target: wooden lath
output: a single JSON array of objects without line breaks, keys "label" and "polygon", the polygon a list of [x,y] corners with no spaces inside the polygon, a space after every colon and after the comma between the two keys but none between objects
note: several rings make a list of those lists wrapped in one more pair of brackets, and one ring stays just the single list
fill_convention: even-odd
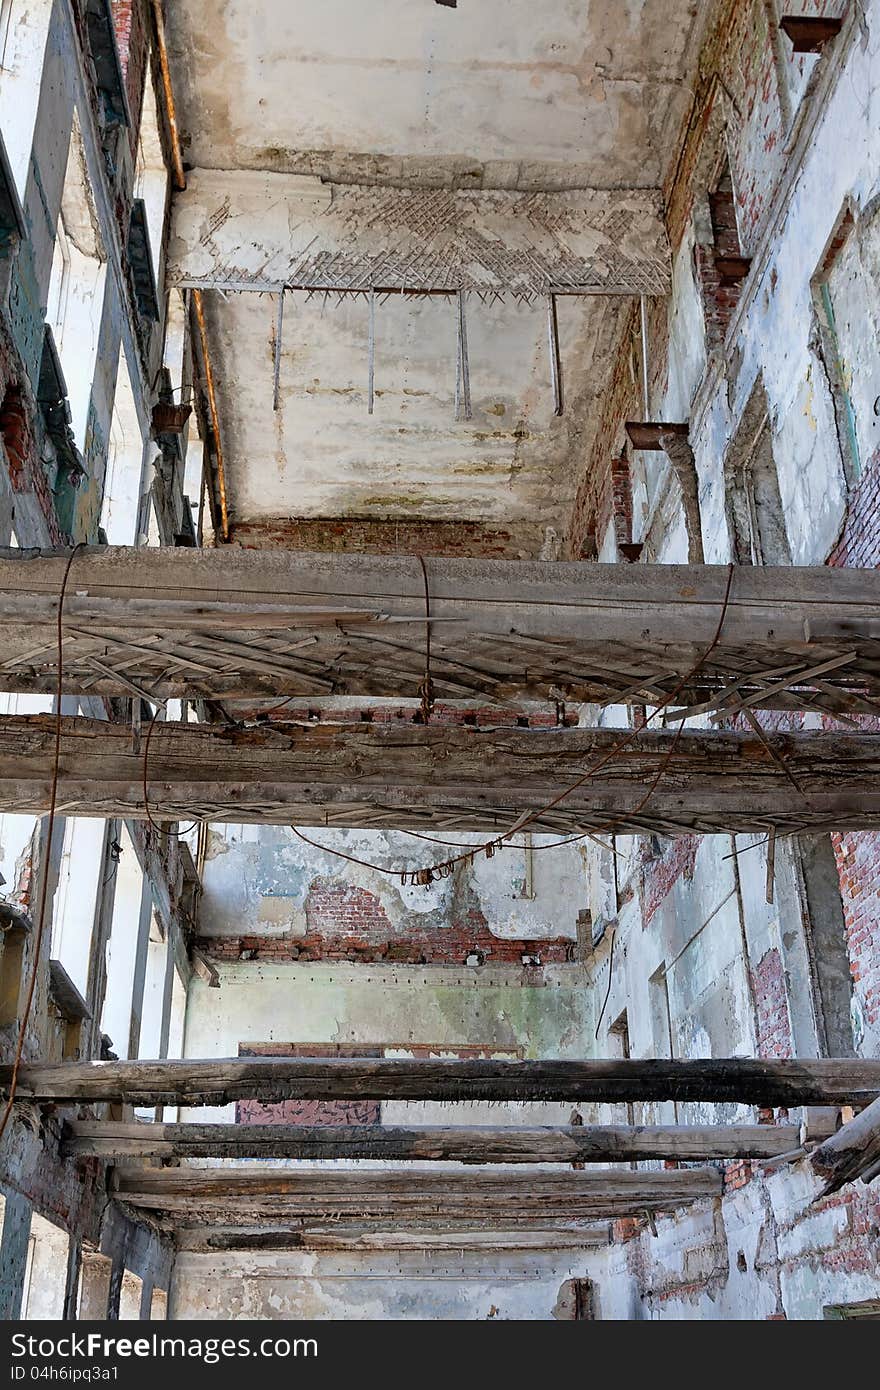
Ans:
[{"label": "wooden lath", "polygon": [[[726,566],[630,566],[431,558],[426,562],[430,595],[433,677],[437,698],[486,702],[561,699],[602,703],[660,703],[671,696],[688,713],[749,708],[808,709],[849,716],[880,713],[880,572],[828,568],[738,567],[725,610]],[[312,700],[339,695],[416,699],[425,672],[425,592],[417,557],[308,554],[230,549],[224,550],[85,548],[74,558],[64,611],[64,688],[71,693],[276,700],[287,695]],[[11,692],[56,690],[56,618],[66,554],[0,550],[0,618],[5,626],[0,683]],[[725,611],[718,643],[700,664]]]}]

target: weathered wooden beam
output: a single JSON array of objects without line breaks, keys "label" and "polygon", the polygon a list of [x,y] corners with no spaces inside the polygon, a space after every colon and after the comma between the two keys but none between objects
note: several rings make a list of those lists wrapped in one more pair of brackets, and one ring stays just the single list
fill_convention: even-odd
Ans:
[{"label": "weathered wooden beam", "polygon": [[653,1209],[668,1209],[722,1192],[722,1174],[712,1167],[653,1172],[614,1169],[552,1172],[534,1169],[526,1173],[483,1169],[472,1173],[409,1171],[357,1171],[334,1169],[249,1168],[168,1168],[126,1167],[112,1169],[107,1182],[112,1195],[128,1206],[165,1212],[219,1211],[228,1219],[231,1213],[325,1219],[328,1214],[360,1220],[426,1219],[532,1224],[554,1218],[567,1221]]},{"label": "weathered wooden beam", "polygon": [[[880,571],[743,566],[734,572],[721,632],[717,632],[728,586],[728,569],[720,566],[630,566],[431,558],[427,563],[432,625],[432,673],[438,698],[507,701],[526,698],[655,703],[674,692],[717,636],[717,644],[675,697],[684,706],[748,703],[754,708],[806,708],[869,714],[880,708]],[[226,548],[222,550],[97,548],[79,551],[73,562],[64,605],[64,688],[71,693],[132,695],[132,686],[156,695],[216,698],[300,696],[313,703],[327,695],[418,697],[425,661],[425,598],[421,569],[415,557],[306,554]],[[0,684],[6,690],[56,691],[57,609],[67,555],[0,549],[0,616],[4,634]]]},{"label": "weathered wooden beam", "polygon": [[[474,1100],[609,1102],[668,1101],[735,1102],[763,1106],[867,1104],[880,1094],[880,1059],[762,1059],[740,1058],[688,1060],[646,1059],[505,1061],[488,1059],[310,1058],[251,1058],[86,1062],[55,1065],[23,1064],[16,1093],[18,1100],[45,1103],[114,1102],[136,1105],[220,1105],[243,1099],[278,1101],[289,1099]],[[9,1087],[12,1068],[0,1065],[0,1089]]]},{"label": "weathered wooden beam", "polygon": [[655,1158],[684,1160],[776,1157],[798,1147],[798,1126],[579,1126],[532,1128],[514,1126],[422,1127],[406,1128],[382,1125],[338,1126],[119,1123],[100,1121],[73,1121],[67,1126],[63,1149],[66,1156],[130,1159],[153,1157],[178,1158],[350,1159],[455,1161],[465,1164],[607,1162]]},{"label": "weathered wooden beam", "polygon": [[[155,819],[288,823],[305,827],[425,828],[437,825],[491,835],[511,829],[527,811],[537,813],[529,828],[554,833],[600,830],[721,833],[777,829],[880,829],[880,736],[871,732],[762,733],[644,731],[623,749],[620,730],[484,728],[374,724],[301,726],[289,724],[233,729],[204,724],[156,724],[149,749],[148,782],[150,809]],[[58,806],[67,814],[131,818],[144,817],[144,744],[128,726],[70,717],[62,725]],[[54,715],[0,717],[0,811],[40,814],[48,807],[55,734]],[[420,853],[416,864],[444,857]]]},{"label": "weathered wooden beam", "polygon": [[370,1227],[363,1224],[341,1224],[323,1229],[315,1227],[295,1230],[277,1225],[243,1226],[177,1226],[176,1246],[180,1250],[200,1253],[301,1250],[390,1250],[395,1251],[420,1250],[461,1252],[468,1251],[525,1251],[593,1248],[609,1244],[610,1228],[602,1222],[571,1230],[556,1222],[545,1230],[533,1227],[510,1232],[497,1228],[488,1231],[409,1229],[395,1231]]},{"label": "weathered wooden beam", "polygon": [[826,1182],[825,1194],[832,1193],[861,1176],[867,1183],[880,1175],[880,1097],[846,1123],[831,1137],[814,1150],[810,1157],[813,1171]]}]

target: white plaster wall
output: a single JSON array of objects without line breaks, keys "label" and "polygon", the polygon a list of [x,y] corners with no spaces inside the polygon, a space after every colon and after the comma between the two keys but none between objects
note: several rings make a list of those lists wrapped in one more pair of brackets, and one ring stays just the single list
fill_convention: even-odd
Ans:
[{"label": "white plaster wall", "polygon": [[[749,281],[730,335],[731,389],[721,378],[709,376],[694,402],[690,420],[695,423],[707,562],[728,560],[729,544],[723,519],[723,479],[720,465],[726,444],[761,372],[768,397],[774,450],[793,560],[796,565],[823,563],[839,532],[846,503],[846,488],[827,377],[815,349],[811,285],[842,212],[849,201],[856,217],[877,224],[871,213],[880,190],[880,84],[876,50],[880,11],[877,0],[867,0],[863,8],[869,39],[852,45],[846,65],[830,93],[800,166],[792,168],[789,194],[779,218],[769,226],[753,265],[754,282]],[[876,287],[873,309],[863,293],[846,338],[847,369],[861,407],[858,415],[876,444],[880,442],[871,392],[876,396]],[[861,229],[865,261],[876,278],[877,232]],[[680,405],[670,393],[667,403]],[[686,281],[682,265],[678,279]]]},{"label": "white plaster wall", "polygon": [[0,127],[19,199],[24,204],[34,130],[40,94],[43,61],[54,0],[13,0],[0,28]]},{"label": "white plaster wall", "polygon": [[[578,1057],[586,1054],[591,1036],[594,998],[578,966],[546,967],[543,986],[521,985],[521,972],[515,968],[402,967],[324,964],[304,965],[241,962],[218,965],[219,990],[193,977],[188,994],[184,1048],[186,1057],[235,1057],[241,1042],[333,1043],[395,1046],[405,1055],[407,1045],[427,1045],[441,1050],[470,1045],[486,1047],[492,1055],[536,1057]],[[381,1112],[386,1123],[448,1123],[565,1123],[572,1110],[569,1105],[384,1103]],[[234,1106],[199,1112],[200,1119],[233,1120]]]},{"label": "white plaster wall", "polygon": [[204,935],[280,934],[305,935],[305,905],[311,885],[319,881],[363,888],[377,897],[395,930],[431,917],[442,925],[458,907],[476,905],[487,917],[490,931],[502,938],[558,937],[577,938],[577,914],[588,902],[583,843],[548,851],[539,848],[552,837],[533,836],[533,898],[525,898],[525,849],[515,844],[489,859],[482,855],[471,865],[462,865],[454,876],[423,887],[400,884],[400,871],[455,853],[455,847],[476,843],[472,834],[443,834],[451,843],[447,850],[404,835],[372,831],[307,831],[310,839],[390,869],[387,874],[356,866],[308,846],[284,826],[212,826],[203,876],[204,890],[200,913],[200,932]]},{"label": "white plaster wall", "polygon": [[585,1254],[577,1251],[461,1255],[416,1251],[403,1254],[374,1252],[360,1254],[284,1253],[212,1255],[180,1253],[176,1261],[169,1307],[171,1319],[208,1319],[400,1320],[551,1320],[563,1281],[584,1274]]},{"label": "white plaster wall", "polygon": [[25,1294],[22,1306],[22,1317],[28,1320],[56,1320],[62,1317],[66,1279],[69,1241],[68,1233],[34,1212],[31,1219],[30,1247]]}]

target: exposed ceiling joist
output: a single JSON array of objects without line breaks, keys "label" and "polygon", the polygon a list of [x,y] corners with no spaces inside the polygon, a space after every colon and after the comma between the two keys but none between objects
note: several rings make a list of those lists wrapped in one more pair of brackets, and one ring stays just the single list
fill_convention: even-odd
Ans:
[{"label": "exposed ceiling joist", "polygon": [[[308,1058],[251,1057],[21,1065],[16,1099],[37,1103],[123,1102],[137,1106],[170,1105],[224,1105],[238,1100],[343,1099],[474,1101],[572,1101],[586,1103],[665,1101],[720,1103],[734,1102],[762,1106],[814,1106],[870,1104],[880,1093],[880,1060],[856,1058],[794,1059],[713,1058],[707,1059],[620,1059],[501,1061],[492,1059]],[[9,1086],[12,1067],[0,1064],[0,1090]]]},{"label": "exposed ceiling joist", "polygon": [[[721,709],[810,709],[850,716],[880,713],[880,571],[821,568],[741,567],[731,577],[724,566],[634,566],[478,560],[426,559],[434,687],[438,699],[506,704],[523,699],[659,704],[674,694],[676,706],[693,714]],[[300,696],[320,707],[323,696],[368,696],[417,699],[425,670],[426,598],[418,558],[272,551],[95,548],[76,554],[64,606],[64,690],[69,693],[221,698]],[[67,556],[0,551],[0,617],[5,627],[0,669],[4,689],[56,691],[57,685],[57,604]]]},{"label": "exposed ceiling joist", "polygon": [[[438,825],[497,838],[521,828],[561,835],[603,831],[670,834],[880,829],[880,736],[874,733],[758,733],[641,731],[635,736],[611,729],[483,727],[366,723],[354,725],[272,723],[245,729],[199,724],[156,724],[148,746],[126,726],[82,718],[62,720],[58,808],[68,815],[146,818],[145,778],[153,820],[285,824],[306,827],[426,830]],[[0,717],[0,811],[41,814],[47,809],[55,729],[54,715]],[[413,865],[440,863],[442,855],[414,845]]]}]

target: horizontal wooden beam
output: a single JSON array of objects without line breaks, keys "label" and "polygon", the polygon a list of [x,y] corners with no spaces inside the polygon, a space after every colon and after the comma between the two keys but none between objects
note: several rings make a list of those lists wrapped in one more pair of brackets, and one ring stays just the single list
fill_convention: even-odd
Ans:
[{"label": "horizontal wooden beam", "polygon": [[[693,833],[880,828],[880,736],[872,732],[749,733],[645,731],[621,750],[624,735],[616,729],[482,729],[458,726],[322,725],[310,729],[288,724],[234,730],[206,724],[156,724],[149,748],[148,793],[154,819],[295,824],[302,827],[461,830],[491,836],[511,830],[526,813],[535,813],[530,829],[563,834],[612,828],[626,832]],[[126,726],[82,718],[65,718],[62,727],[58,808],[67,814],[131,818],[144,817],[144,740]],[[0,811],[40,814],[48,808],[56,723],[52,715],[0,717]],[[418,864],[443,858],[422,848],[411,857]]]},{"label": "horizontal wooden beam", "polygon": [[[828,568],[738,567],[730,578],[727,567],[432,559],[427,559],[433,677],[437,698],[505,702],[527,698],[658,704],[671,694],[682,707],[813,709],[867,714],[880,712],[880,572]],[[71,693],[229,698],[299,696],[311,702],[338,695],[418,699],[425,668],[426,604],[422,572],[417,557],[307,554],[225,548],[221,550],[93,548],[76,552],[64,602],[64,689]],[[0,618],[4,633],[0,686],[9,691],[56,691],[57,611],[67,555],[0,549]]]},{"label": "horizontal wooden beam", "polygon": [[[221,1105],[239,1100],[346,1099],[477,1101],[566,1101],[601,1103],[660,1101],[734,1102],[762,1106],[867,1104],[880,1094],[880,1059],[762,1059],[740,1058],[688,1060],[644,1059],[507,1061],[483,1059],[311,1058],[249,1058],[86,1062],[49,1065],[26,1063],[20,1069],[16,1095],[19,1100],[46,1103],[115,1102],[136,1105]],[[9,1089],[12,1067],[0,1065],[0,1088]]]},{"label": "horizontal wooden beam", "polygon": [[168,1168],[124,1167],[111,1170],[107,1186],[114,1197],[128,1206],[168,1213],[221,1212],[227,1220],[233,1212],[246,1217],[283,1214],[288,1218],[320,1220],[330,1215],[377,1221],[467,1221],[518,1226],[555,1219],[562,1221],[589,1220],[637,1211],[667,1209],[721,1193],[722,1172],[711,1167],[652,1172],[614,1169],[552,1172],[534,1169],[526,1173],[487,1169],[469,1173],[384,1170],[248,1168]]},{"label": "horizontal wooden beam", "polygon": [[63,1149],[67,1156],[123,1159],[150,1158],[242,1158],[327,1160],[331,1159],[453,1161],[466,1164],[591,1163],[646,1159],[684,1160],[775,1157],[794,1150],[799,1144],[798,1126],[568,1126],[536,1128],[512,1126],[422,1127],[407,1128],[383,1125],[335,1126],[126,1123],[75,1120],[67,1126]]},{"label": "horizontal wooden beam", "polygon": [[459,1229],[452,1231],[421,1229],[389,1230],[358,1223],[341,1223],[322,1229],[315,1226],[297,1229],[265,1223],[258,1226],[176,1226],[176,1246],[178,1250],[201,1253],[308,1250],[350,1251],[371,1250],[399,1251],[422,1250],[462,1254],[466,1252],[518,1252],[593,1248],[609,1244],[610,1230],[607,1224],[600,1222],[570,1230],[560,1223],[551,1224],[545,1229],[534,1226],[516,1231]]}]

